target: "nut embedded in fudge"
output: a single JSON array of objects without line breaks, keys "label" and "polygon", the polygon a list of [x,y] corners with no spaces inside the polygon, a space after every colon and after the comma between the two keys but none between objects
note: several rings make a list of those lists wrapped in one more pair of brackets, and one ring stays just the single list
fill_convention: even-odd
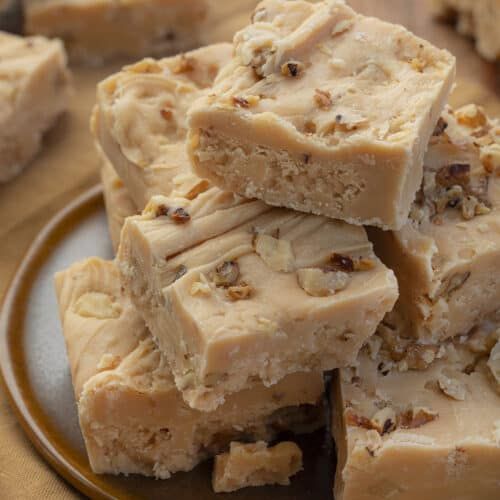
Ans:
[{"label": "nut embedded in fudge", "polygon": [[56,40],[49,40],[42,37],[25,38],[0,32],[0,81],[1,85],[0,106],[1,111],[0,120],[0,183],[8,181],[20,173],[25,166],[34,158],[40,149],[43,135],[54,123],[59,115],[67,110],[71,93],[70,76],[66,62],[66,56],[62,44]]},{"label": "nut embedded in fudge", "polygon": [[343,2],[331,0],[313,3],[303,1],[265,0],[259,4],[253,16],[253,23],[234,36],[235,54],[232,60],[220,73],[211,92],[195,102],[189,112],[188,146],[195,173],[222,188],[275,205],[328,216],[356,224],[369,224],[387,228],[400,228],[405,222],[422,178],[422,164],[426,146],[449,94],[455,73],[455,60],[448,52],[438,49],[399,26],[357,14]]},{"label": "nut embedded in fudge", "polygon": [[101,148],[124,183],[136,205],[142,210],[154,194],[170,195],[172,191],[182,192],[186,197],[195,196],[198,191],[208,188],[208,182],[192,175],[186,151],[185,139],[187,130],[186,111],[193,101],[208,90],[221,67],[230,59],[232,47],[228,42],[208,46],[180,55],[159,60],[147,59],[127,67],[98,84],[97,105],[93,118],[92,128]]},{"label": "nut embedded in fudge", "polygon": [[332,390],[333,407],[332,428],[337,448],[338,462],[335,483],[335,500],[377,500],[384,498],[399,500],[429,499],[436,500],[460,498],[494,500],[499,494],[498,472],[500,468],[500,353],[499,331],[491,322],[467,338],[441,344],[439,356],[424,371],[411,370],[401,371],[401,367],[388,356],[381,339],[374,336],[361,353],[356,368],[340,369],[334,379]]},{"label": "nut embedded in fudge", "polygon": [[[142,215],[126,219],[117,260],[125,289],[146,321],[172,369],[177,386],[191,407],[210,411],[222,403],[227,395],[252,385],[256,380],[270,386],[292,372],[306,370],[326,370],[352,363],[365,340],[372,334],[386,312],[391,310],[398,295],[395,277],[375,256],[363,228],[326,218],[267,206],[259,201],[243,200],[232,194],[212,188],[194,199],[154,197]],[[180,208],[190,217],[188,221],[180,221],[174,216]]]},{"label": "nut embedded in fudge", "polygon": [[122,293],[117,269],[113,263],[94,258],[76,264],[56,275],[56,285],[61,319],[78,407],[79,420],[93,472],[119,474],[137,473],[164,479],[176,471],[189,470],[202,460],[225,450],[232,440],[272,440],[280,431],[310,432],[322,426],[322,407],[323,381],[321,373],[294,373],[270,388],[259,385],[229,397],[226,404],[211,413],[195,411],[187,407],[175,385],[169,368],[141,318],[127,297]]},{"label": "nut embedded in fudge", "polygon": [[440,118],[425,157],[423,183],[412,206],[409,220],[400,231],[386,232],[375,229],[369,232],[377,253],[387,266],[394,270],[399,281],[400,295],[395,310],[406,320],[408,332],[427,343],[436,343],[449,337],[465,334],[475,325],[498,308],[500,301],[500,276],[498,269],[500,254],[500,122],[488,118],[481,107],[468,105],[456,110],[447,108]]}]

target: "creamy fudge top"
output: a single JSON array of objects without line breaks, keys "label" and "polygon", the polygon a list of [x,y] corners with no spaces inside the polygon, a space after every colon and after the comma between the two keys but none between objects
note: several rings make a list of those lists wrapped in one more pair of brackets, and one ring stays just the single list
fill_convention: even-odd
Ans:
[{"label": "creamy fudge top", "polygon": [[474,331],[469,338],[464,337],[442,344],[434,361],[424,370],[409,370],[393,362],[398,356],[378,335],[374,336],[360,354],[358,365],[354,368],[341,370],[340,374],[349,448],[368,444],[370,453],[377,454],[377,450],[383,446],[387,449],[404,443],[437,447],[448,447],[451,443],[473,445],[489,444],[498,446],[500,442],[500,332],[493,323],[485,323]]},{"label": "creamy fudge top", "polygon": [[[66,61],[65,53],[61,42],[57,40],[49,40],[43,37],[33,37],[25,38],[0,32],[0,123],[4,123],[12,114],[16,108],[30,103],[30,88],[36,89],[37,81],[36,74],[41,68],[51,60],[62,60],[61,68],[65,67]],[[70,74],[64,69],[53,73],[55,87],[66,87]]]},{"label": "creamy fudge top", "polygon": [[[204,341],[223,341],[227,335],[238,341],[236,332],[280,335],[276,325],[290,322],[290,331],[300,327],[301,320],[316,311],[322,317],[335,303],[341,309],[343,304],[353,300],[362,300],[363,294],[391,288],[395,299],[398,290],[393,275],[377,258],[363,228],[323,217],[304,214],[284,209],[274,209],[258,201],[241,202],[235,195],[212,188],[192,200],[154,196],[142,216],[127,219],[131,238],[160,264],[154,283],[165,291],[171,286],[175,291],[175,298],[192,316]],[[224,316],[223,328],[219,321]]]},{"label": "creamy fudge top", "polygon": [[[483,109],[475,105],[468,105],[456,110],[449,108],[443,113],[432,137],[425,157],[423,184],[411,209],[409,221],[395,236],[410,252],[427,259],[429,263],[429,278],[434,274],[445,273],[450,268],[484,253],[500,248],[500,228],[498,223],[500,210],[500,121],[487,118]],[[443,290],[436,289],[434,293],[439,294]]]},{"label": "creamy fudge top", "polygon": [[[100,124],[95,124],[94,129],[97,136],[104,127],[107,134],[128,162],[142,169],[159,166],[172,172],[162,180],[171,179],[171,183],[165,182],[160,186],[156,186],[157,194],[169,194],[173,187],[173,179],[180,174],[189,174],[189,163],[185,149],[186,127],[186,113],[188,108],[196,98],[207,91],[222,66],[229,60],[232,49],[231,44],[221,43],[176,56],[159,60],[147,59],[126,67],[120,72],[108,78],[99,84],[97,93],[98,105],[97,120]],[[103,144],[104,151],[109,155],[109,149]],[[182,177],[176,181],[177,185],[183,181]]]},{"label": "creamy fudge top", "polygon": [[371,144],[381,148],[409,148],[418,140],[418,132],[444,84],[454,70],[454,59],[448,52],[437,49],[427,42],[418,38],[402,27],[359,15],[341,1],[331,0],[315,3],[302,1],[266,0],[259,4],[248,27],[237,33],[234,39],[235,56],[220,74],[212,92],[193,106],[193,112],[208,105],[212,108],[230,109],[257,124],[267,122],[274,123],[282,128],[282,134],[320,150]]},{"label": "creamy fudge top", "polygon": [[[178,394],[171,372],[136,309],[122,292],[117,268],[113,263],[96,258],[91,258],[73,265],[68,270],[57,273],[55,278],[61,321],[63,326],[76,398],[89,389],[116,383],[134,388],[139,392],[163,395],[169,392]],[[271,407],[279,407],[307,403],[316,404],[323,391],[322,374],[297,373],[279,382],[275,387],[268,389],[260,385],[233,395],[214,415],[234,414],[243,408],[261,404],[267,398]],[[173,414],[180,413],[191,419],[198,414],[205,420],[211,418],[210,414],[189,409],[178,395],[178,408],[172,408]],[[148,414],[138,415],[144,425],[148,424]],[[280,394],[279,398],[272,396],[276,391]]]}]

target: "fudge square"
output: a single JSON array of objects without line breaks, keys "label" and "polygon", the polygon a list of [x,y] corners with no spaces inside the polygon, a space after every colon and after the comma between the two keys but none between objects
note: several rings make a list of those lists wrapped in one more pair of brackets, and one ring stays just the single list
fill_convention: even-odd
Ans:
[{"label": "fudge square", "polygon": [[308,432],[323,426],[322,409],[323,380],[321,373],[294,373],[271,388],[260,385],[231,396],[225,404],[212,413],[198,412],[188,407],[177,390],[165,359],[158,350],[142,319],[126,296],[121,293],[118,271],[113,263],[94,258],[75,264],[55,277],[61,320],[67,348],[81,428],[92,469],[97,473],[135,473],[167,479],[175,471],[189,470],[202,460],[225,450],[232,440],[246,440],[273,439],[278,432],[285,430]]},{"label": "fudge square", "polygon": [[344,220],[351,223],[375,225],[384,228],[400,228],[406,220],[411,205],[422,179],[423,156],[430,136],[444,106],[454,78],[455,60],[448,52],[437,49],[401,27],[359,15],[341,1],[306,2],[302,1],[266,0],[259,4],[253,16],[253,22],[234,37],[235,56],[219,75],[210,93],[195,102],[189,112],[188,146],[195,173],[221,187],[248,197],[262,199],[267,203]]},{"label": "fudge square", "polygon": [[26,0],[25,5],[25,29],[28,34],[38,34],[62,39],[72,61],[94,64],[100,64],[114,57],[142,57],[154,55],[164,55],[190,49],[199,45],[200,28],[206,16],[207,5],[205,0],[129,0],[125,1],[101,0]]},{"label": "fudge square", "polygon": [[375,343],[376,335],[360,355],[356,369],[341,369],[335,378],[332,389],[333,413],[332,427],[338,453],[338,462],[335,483],[335,500],[342,500],[420,500],[424,498],[430,500],[495,500],[500,498],[500,352],[499,331],[491,324],[477,331],[469,338],[443,344],[441,356],[425,371],[400,371],[396,367],[388,368],[391,362],[381,342]]},{"label": "fudge square", "polygon": [[257,200],[244,200],[233,194],[212,187],[193,199],[154,196],[141,216],[128,218],[122,231],[117,260],[125,289],[146,321],[172,369],[176,384],[191,407],[207,411],[223,403],[226,396],[259,381],[270,387],[289,373],[307,370],[318,371],[348,365],[354,361],[362,344],[374,331],[386,312],[392,309],[398,294],[395,276],[377,258],[363,228],[326,218],[268,206]]},{"label": "fudge square", "polygon": [[70,76],[66,64],[66,56],[61,42],[40,37],[25,38],[0,32],[0,183],[8,181],[19,173],[35,156],[40,148],[43,135],[54,123],[59,115],[67,110],[71,93],[70,88]]},{"label": "fudge square", "polygon": [[[126,186],[136,205],[142,210],[154,194],[168,195],[182,183],[187,187],[186,195],[199,184],[208,185],[207,181],[202,181],[191,174],[185,143],[187,127],[186,122],[187,109],[195,99],[208,90],[221,67],[230,60],[232,44],[223,43],[212,45],[177,56],[156,61],[149,59],[127,67],[98,84],[97,104],[92,123],[92,129],[102,149]],[[187,174],[194,181],[190,184],[185,182]]]},{"label": "fudge square", "polygon": [[500,302],[500,276],[497,269],[500,258],[500,121],[489,119],[479,106],[468,105],[455,111],[449,107],[442,115],[426,152],[423,183],[411,210],[409,220],[400,231],[388,232],[373,229],[370,234],[377,253],[387,266],[395,271],[400,287],[400,295],[395,309],[407,323],[407,332],[425,343],[436,343],[454,335],[465,334],[485,317],[497,309]]}]

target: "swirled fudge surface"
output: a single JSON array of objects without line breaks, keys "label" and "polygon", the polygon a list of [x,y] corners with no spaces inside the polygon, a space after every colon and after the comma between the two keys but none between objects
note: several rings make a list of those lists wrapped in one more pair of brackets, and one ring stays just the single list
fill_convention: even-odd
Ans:
[{"label": "swirled fudge surface", "polygon": [[199,99],[190,109],[188,146],[195,172],[222,188],[272,204],[341,219],[351,223],[376,225],[385,228],[400,228],[406,220],[411,205],[422,179],[422,162],[427,143],[447,99],[455,74],[455,60],[447,51],[439,50],[402,27],[359,15],[341,1],[331,0],[313,3],[303,1],[265,0],[255,10],[252,23],[234,36],[235,53],[231,61],[220,73],[211,92]]},{"label": "swirled fudge surface", "polygon": [[102,149],[124,183],[137,206],[142,210],[153,195],[160,194],[167,195],[184,185],[186,196],[201,181],[191,174],[185,145],[187,109],[197,97],[207,91],[222,66],[229,60],[232,48],[229,43],[208,46],[179,56],[157,60],[145,60],[124,69],[100,83],[98,87],[97,104],[92,127]]}]

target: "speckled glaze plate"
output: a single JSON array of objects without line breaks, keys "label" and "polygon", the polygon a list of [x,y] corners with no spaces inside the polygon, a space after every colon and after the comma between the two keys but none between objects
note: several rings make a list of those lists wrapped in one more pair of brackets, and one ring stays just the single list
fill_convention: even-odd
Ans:
[{"label": "speckled glaze plate", "polygon": [[290,487],[248,488],[232,494],[215,495],[210,486],[211,462],[205,462],[191,472],[175,474],[170,480],[162,481],[136,476],[95,475],[90,469],[79,427],[69,368],[58,315],[53,283],[54,273],[85,257],[92,256],[112,258],[112,249],[108,235],[101,188],[97,186],[76,200],[57,215],[39,235],[23,260],[5,298],[0,318],[0,362],[1,374],[12,406],[27,435],[46,460],[68,481],[84,494],[92,498],[199,500],[220,498],[254,500],[270,499],[315,500],[331,499],[333,465],[330,461],[328,430],[319,431],[312,435],[299,437],[297,441],[304,451],[304,470],[294,477]]}]

